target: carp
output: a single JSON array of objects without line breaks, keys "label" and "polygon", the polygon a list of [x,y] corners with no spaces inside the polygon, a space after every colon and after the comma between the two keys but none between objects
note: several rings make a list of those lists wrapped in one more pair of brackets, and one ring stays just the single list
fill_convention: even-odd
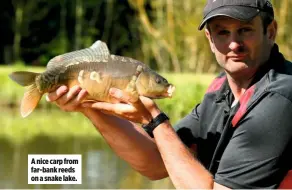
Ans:
[{"label": "carp", "polygon": [[78,85],[88,92],[87,96],[82,102],[92,101],[95,102],[99,101],[110,102],[114,102],[109,93],[109,89],[113,87],[120,89],[131,97],[133,102],[137,101],[140,95],[153,99],[166,98],[170,98],[175,90],[175,86],[167,81],[165,78],[153,70],[145,64],[139,61],[129,57],[120,56],[111,54],[105,42],[98,40],[87,48],[65,53],[54,57],[49,61],[44,72],[40,73],[25,71],[17,71],[9,74],[10,79],[27,88],[21,101],[20,110],[22,117],[27,117],[36,107],[44,94],[54,91],[61,85],[65,85],[70,88],[75,85]]}]

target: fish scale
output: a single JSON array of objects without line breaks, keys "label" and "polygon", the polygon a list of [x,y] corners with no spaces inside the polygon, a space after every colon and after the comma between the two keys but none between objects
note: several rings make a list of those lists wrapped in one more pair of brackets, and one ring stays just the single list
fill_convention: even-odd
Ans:
[{"label": "fish scale", "polygon": [[101,41],[97,41],[88,48],[87,48],[59,55],[53,58],[48,63],[45,72],[41,73],[36,73],[24,71],[19,71],[11,73],[9,76],[12,80],[21,85],[28,87],[22,99],[20,110],[22,117],[28,116],[35,108],[44,94],[48,92],[55,91],[59,86],[64,85],[68,86],[70,88],[75,85],[79,85],[89,93],[81,102],[92,101],[98,101],[113,102],[108,92],[110,88],[119,88],[127,94],[132,102],[138,101],[139,96],[145,96],[152,99],[161,98],[166,98],[171,97],[175,89],[176,88],[163,77],[151,69],[143,63],[137,60],[127,57],[110,54],[107,45]]},{"label": "fish scale", "polygon": [[[110,98],[106,95],[110,87],[118,87],[124,90],[130,82],[132,77],[135,73],[137,65],[131,65],[126,64],[122,67],[118,66],[115,62],[110,61],[107,63],[102,63],[94,64],[86,62],[72,65],[68,67],[64,74],[64,78],[60,79],[59,83],[71,86],[78,84],[82,87],[88,90],[89,94],[97,99],[101,101],[109,101]],[[91,72],[97,72],[101,77],[101,79],[106,78],[97,86],[95,81],[91,81],[90,76],[89,78]],[[88,76],[85,78],[83,77],[84,84],[80,83],[75,80],[77,76],[80,71],[84,71],[84,75]],[[105,77],[109,75],[111,77]],[[121,71],[125,70],[126,72]]]}]

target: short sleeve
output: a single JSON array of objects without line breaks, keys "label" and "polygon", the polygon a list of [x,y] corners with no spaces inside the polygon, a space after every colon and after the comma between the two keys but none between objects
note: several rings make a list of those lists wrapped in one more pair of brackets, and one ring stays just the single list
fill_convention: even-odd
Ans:
[{"label": "short sleeve", "polygon": [[175,130],[182,141],[185,145],[189,147],[193,144],[196,144],[196,138],[198,137],[199,131],[199,124],[200,112],[201,104],[197,104],[193,110],[187,115],[178,122],[174,127]]},{"label": "short sleeve", "polygon": [[292,105],[291,101],[280,95],[281,94],[271,93],[257,105],[246,116],[235,130],[233,135],[221,158],[217,172],[215,176],[215,181],[220,184],[230,188],[244,189],[259,188],[276,188],[282,180],[287,172],[291,167],[291,155],[290,151],[292,150],[291,142],[292,138]]}]

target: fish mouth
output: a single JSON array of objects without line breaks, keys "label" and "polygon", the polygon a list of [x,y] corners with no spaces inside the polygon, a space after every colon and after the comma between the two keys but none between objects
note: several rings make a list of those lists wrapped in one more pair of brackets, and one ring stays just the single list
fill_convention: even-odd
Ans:
[{"label": "fish mouth", "polygon": [[167,97],[171,98],[172,97],[175,90],[175,86],[171,84],[170,84],[167,89],[166,92],[163,93],[163,97]]},{"label": "fish mouth", "polygon": [[157,99],[170,98],[172,97],[175,90],[175,86],[173,85],[168,85],[168,87],[161,93],[160,93],[153,95],[153,94],[149,96],[145,96],[147,97]]}]

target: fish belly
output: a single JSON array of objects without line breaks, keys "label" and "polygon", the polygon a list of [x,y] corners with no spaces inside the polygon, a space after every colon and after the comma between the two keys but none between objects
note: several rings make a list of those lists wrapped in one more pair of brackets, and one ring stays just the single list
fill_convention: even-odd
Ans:
[{"label": "fish belly", "polygon": [[133,70],[132,73],[130,68],[127,73],[123,73],[119,74],[120,70],[119,66],[115,66],[114,64],[108,63],[104,64],[98,63],[92,64],[88,63],[78,64],[80,65],[70,66],[64,74],[63,81],[62,83],[66,85],[70,88],[75,85],[79,85],[88,92],[88,96],[86,97],[84,101],[96,101],[115,102],[109,95],[109,88],[114,87],[120,89],[124,91],[128,85],[132,78],[136,70]]}]

